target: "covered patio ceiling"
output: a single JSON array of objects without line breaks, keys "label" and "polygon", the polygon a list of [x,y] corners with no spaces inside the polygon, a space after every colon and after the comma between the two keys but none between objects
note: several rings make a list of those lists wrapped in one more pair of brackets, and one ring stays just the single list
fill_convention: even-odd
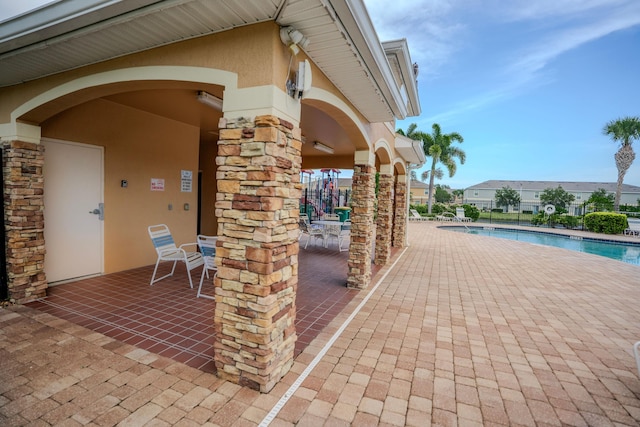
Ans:
[{"label": "covered patio ceiling", "polygon": [[398,48],[395,43],[387,53],[379,41],[362,0],[247,0],[232,2],[221,0],[61,0],[4,22],[0,26],[0,87],[12,85],[179,41],[224,31],[241,26],[272,20],[282,26],[294,26],[311,41],[305,51],[310,58],[362,114],[371,122],[386,122],[420,114],[415,78],[407,51]]}]

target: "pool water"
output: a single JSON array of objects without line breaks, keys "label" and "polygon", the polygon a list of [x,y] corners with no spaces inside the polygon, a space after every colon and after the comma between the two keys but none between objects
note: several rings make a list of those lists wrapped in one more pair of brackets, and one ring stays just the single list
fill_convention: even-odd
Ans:
[{"label": "pool water", "polygon": [[535,231],[527,231],[512,229],[495,229],[488,227],[484,228],[470,227],[468,229],[463,227],[441,227],[449,230],[494,237],[520,241],[549,246],[552,246],[606,257],[631,264],[640,265],[640,243],[636,244],[630,243],[618,243],[574,236],[570,237]]}]

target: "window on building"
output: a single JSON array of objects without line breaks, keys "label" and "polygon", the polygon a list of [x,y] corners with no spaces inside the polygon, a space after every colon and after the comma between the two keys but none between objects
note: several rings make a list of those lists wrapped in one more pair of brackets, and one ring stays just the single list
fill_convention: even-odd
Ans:
[{"label": "window on building", "polygon": [[535,192],[534,194],[534,198],[538,199],[539,197],[539,192]]},{"label": "window on building", "polygon": [[474,192],[474,196],[476,196],[476,198],[479,194],[479,193],[476,189]]}]

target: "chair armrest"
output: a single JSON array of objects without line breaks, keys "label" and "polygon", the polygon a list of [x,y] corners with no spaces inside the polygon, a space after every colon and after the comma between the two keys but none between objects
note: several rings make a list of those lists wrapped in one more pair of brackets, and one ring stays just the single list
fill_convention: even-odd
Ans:
[{"label": "chair armrest", "polygon": [[187,243],[180,245],[179,248],[184,250],[184,247],[193,246],[195,246],[197,249],[198,244],[196,243]]}]

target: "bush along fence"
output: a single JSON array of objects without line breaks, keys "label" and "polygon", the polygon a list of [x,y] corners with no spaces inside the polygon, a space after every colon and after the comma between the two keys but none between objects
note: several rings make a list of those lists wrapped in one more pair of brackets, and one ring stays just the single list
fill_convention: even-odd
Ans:
[{"label": "bush along fence", "polygon": [[[481,210],[472,205],[464,204],[465,216],[470,217],[474,221],[482,223],[529,226],[556,228],[581,229],[610,234],[621,234],[627,226],[626,217],[640,217],[640,208],[629,206],[621,206],[621,213],[603,212],[592,213],[584,204],[572,204],[547,210],[543,204],[523,203],[519,205],[506,207],[502,206],[498,207],[493,201],[487,203]],[[411,205],[411,209],[417,210],[422,216],[435,217],[446,212],[451,212],[455,214],[455,208],[461,205],[448,205],[436,203],[432,207],[432,213],[428,214],[426,205],[417,204]],[[596,214],[591,218],[591,214]]]}]

